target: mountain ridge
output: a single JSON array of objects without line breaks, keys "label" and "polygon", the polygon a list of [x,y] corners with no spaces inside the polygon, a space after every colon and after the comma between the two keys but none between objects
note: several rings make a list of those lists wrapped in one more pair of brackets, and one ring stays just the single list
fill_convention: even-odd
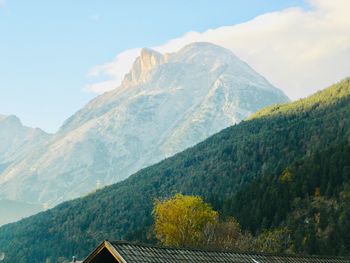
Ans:
[{"label": "mountain ridge", "polygon": [[41,142],[47,140],[51,135],[38,128],[31,128],[23,125],[19,118],[14,115],[1,115],[0,118],[0,164],[5,163],[12,162],[19,155],[23,155],[29,151],[36,142]]}]

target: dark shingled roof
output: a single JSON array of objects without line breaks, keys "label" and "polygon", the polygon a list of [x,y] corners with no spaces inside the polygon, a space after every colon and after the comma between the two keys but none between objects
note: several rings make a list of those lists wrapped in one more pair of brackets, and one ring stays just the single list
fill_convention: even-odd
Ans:
[{"label": "dark shingled roof", "polygon": [[[146,263],[208,263],[250,263],[275,263],[300,263],[308,262],[315,263],[350,263],[350,258],[340,257],[296,256],[278,255],[267,254],[245,253],[203,250],[195,249],[184,249],[136,244],[118,241],[114,242],[105,241],[100,247],[99,251],[101,251],[101,246],[106,247],[120,263],[137,263],[141,262]],[[91,259],[99,254],[95,250],[84,262],[96,262]]]}]

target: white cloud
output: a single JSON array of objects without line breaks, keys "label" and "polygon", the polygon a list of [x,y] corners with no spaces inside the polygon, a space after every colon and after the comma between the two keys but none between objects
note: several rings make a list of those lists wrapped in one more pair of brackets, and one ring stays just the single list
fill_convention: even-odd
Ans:
[{"label": "white cloud", "polygon": [[[245,23],[208,30],[202,33],[190,32],[179,38],[173,39],[163,45],[153,48],[162,52],[173,52],[191,42],[202,41],[211,42],[225,47],[231,50],[293,99],[303,97],[312,93],[318,89],[325,87],[345,77],[350,75],[350,17],[347,13],[350,9],[350,0],[310,0],[311,9],[291,8],[276,12],[268,13],[257,17]],[[119,54],[113,62],[96,67],[91,71],[92,75],[100,77],[107,74],[113,81],[90,84],[89,89],[95,92],[100,92],[112,89],[118,86],[123,76],[129,70],[140,49],[132,49]]]},{"label": "white cloud", "polygon": [[111,80],[106,80],[98,82],[91,84],[87,84],[84,88],[83,90],[86,91],[95,93],[100,94],[111,90],[119,86],[120,82],[120,80],[113,79]]},{"label": "white cloud", "polygon": [[104,80],[89,84],[85,86],[84,90],[96,93],[102,93],[113,89],[117,87],[121,82],[124,76],[130,69],[135,59],[140,53],[141,49],[139,47],[134,49],[130,49],[123,52],[116,56],[115,59],[111,62],[100,65],[95,66],[89,71],[88,76],[92,78],[100,78],[107,77],[109,80]]}]

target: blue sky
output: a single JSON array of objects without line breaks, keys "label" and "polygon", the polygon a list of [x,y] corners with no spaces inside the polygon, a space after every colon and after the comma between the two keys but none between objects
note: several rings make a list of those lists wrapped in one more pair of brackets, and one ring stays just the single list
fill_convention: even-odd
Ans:
[{"label": "blue sky", "polygon": [[50,132],[55,132],[65,119],[74,113],[96,95],[82,90],[89,80],[88,71],[93,67],[111,60],[119,53],[129,48],[156,46],[191,31],[203,32],[209,29],[245,22],[261,14],[284,9],[293,6],[308,7],[303,0],[246,0],[208,1],[202,0],[194,1],[182,0],[166,1],[162,0],[144,1],[129,0],[125,1],[84,1],[80,0],[50,1],[36,1],[6,0],[0,2],[0,114],[16,114],[25,125],[42,128]]}]

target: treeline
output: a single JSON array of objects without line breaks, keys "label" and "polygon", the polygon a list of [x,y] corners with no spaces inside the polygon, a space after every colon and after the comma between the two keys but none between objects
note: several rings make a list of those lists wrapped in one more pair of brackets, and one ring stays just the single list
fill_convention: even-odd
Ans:
[{"label": "treeline", "polygon": [[291,246],[291,241],[287,229],[274,229],[273,231],[263,232],[255,237],[248,231],[243,231],[236,219],[232,217],[224,218],[208,204],[204,202],[202,198],[198,196],[191,196],[179,194],[173,196],[164,200],[156,200],[153,211],[154,223],[151,231],[161,245],[189,248],[201,248],[213,250],[229,250],[239,252],[250,252],[254,251],[275,253],[284,251]]},{"label": "treeline", "polygon": [[[279,174],[265,175],[252,181],[231,197],[224,199],[220,196],[211,196],[210,201],[219,212],[221,223],[216,226],[214,238],[206,238],[212,243],[195,242],[195,246],[220,249],[224,248],[239,251],[250,251],[274,253],[310,254],[327,255],[350,255],[350,142],[347,140],[340,144],[297,161],[287,167]],[[138,239],[144,242],[154,242],[153,228],[149,227],[144,230],[147,235],[128,236],[130,240]],[[183,242],[187,247],[194,244]],[[182,218],[178,214],[177,219]]]}]

